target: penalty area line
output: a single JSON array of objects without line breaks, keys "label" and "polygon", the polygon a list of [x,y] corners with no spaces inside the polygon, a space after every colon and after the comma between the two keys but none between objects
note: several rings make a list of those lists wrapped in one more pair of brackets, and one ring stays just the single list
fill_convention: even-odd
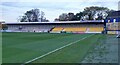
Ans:
[{"label": "penalty area line", "polygon": [[30,64],[28,63],[30,63],[37,60],[42,58],[48,55],[60,50],[71,45],[76,43],[89,37],[93,36],[94,34],[87,36],[79,40],[77,40],[66,45],[56,49],[47,53],[33,59],[26,62],[20,65]]}]

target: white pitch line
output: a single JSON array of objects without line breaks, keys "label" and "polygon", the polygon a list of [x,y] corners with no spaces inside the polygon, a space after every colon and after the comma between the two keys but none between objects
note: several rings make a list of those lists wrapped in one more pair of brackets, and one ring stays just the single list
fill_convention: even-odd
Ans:
[{"label": "white pitch line", "polygon": [[24,65],[32,62],[36,60],[44,57],[50,54],[60,50],[66,47],[78,42],[87,38],[93,35],[95,34],[93,34],[89,36],[88,36],[76,41],[72,42],[71,43],[61,47],[49,52],[45,54],[35,58],[26,62],[20,65]]}]

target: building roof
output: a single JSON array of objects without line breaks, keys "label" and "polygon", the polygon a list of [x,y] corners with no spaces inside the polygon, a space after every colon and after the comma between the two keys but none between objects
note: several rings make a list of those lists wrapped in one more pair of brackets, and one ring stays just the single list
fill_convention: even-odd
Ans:
[{"label": "building roof", "polygon": [[107,18],[116,18],[120,17],[120,10],[118,11],[114,11],[109,14]]},{"label": "building roof", "polygon": [[9,25],[12,24],[10,25],[15,24],[13,25],[20,24],[29,24],[27,25],[32,24],[36,24],[34,25],[39,24],[73,24],[86,23],[103,23],[103,21],[101,20],[92,20],[94,21],[90,20],[85,20],[87,21],[63,21],[51,22],[23,22],[11,23],[4,23]]}]

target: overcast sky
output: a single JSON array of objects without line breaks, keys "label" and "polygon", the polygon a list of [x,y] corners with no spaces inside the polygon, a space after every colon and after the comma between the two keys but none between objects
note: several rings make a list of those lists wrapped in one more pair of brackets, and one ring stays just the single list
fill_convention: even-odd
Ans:
[{"label": "overcast sky", "polygon": [[2,0],[0,3],[0,20],[5,20],[5,22],[17,22],[17,18],[20,16],[21,16],[27,11],[32,9],[37,8],[41,11],[44,11],[45,15],[45,16],[48,20],[52,21],[56,18],[58,18],[60,14],[65,13],[71,12],[76,13],[80,12],[81,10],[82,12],[85,7],[93,6],[97,6],[108,7],[109,9],[118,10],[118,1],[120,0],[58,0],[60,1],[54,0]]}]

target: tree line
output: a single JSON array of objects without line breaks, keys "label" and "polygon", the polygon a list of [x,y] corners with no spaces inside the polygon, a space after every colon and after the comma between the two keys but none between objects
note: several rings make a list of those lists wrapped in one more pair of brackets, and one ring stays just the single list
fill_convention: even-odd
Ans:
[{"label": "tree line", "polygon": [[31,9],[33,10],[26,11],[23,16],[20,16],[18,20],[21,22],[48,22],[50,20],[48,20],[44,17],[45,13],[43,11],[39,11],[39,9]]},{"label": "tree line", "polygon": [[106,18],[109,14],[111,12],[115,10],[111,10],[106,7],[90,6],[92,7],[88,7],[84,8],[85,9],[81,12],[75,14],[71,12],[67,13],[61,13],[63,14],[59,15],[59,18],[56,18],[55,21],[73,21],[86,20],[102,20]]}]

